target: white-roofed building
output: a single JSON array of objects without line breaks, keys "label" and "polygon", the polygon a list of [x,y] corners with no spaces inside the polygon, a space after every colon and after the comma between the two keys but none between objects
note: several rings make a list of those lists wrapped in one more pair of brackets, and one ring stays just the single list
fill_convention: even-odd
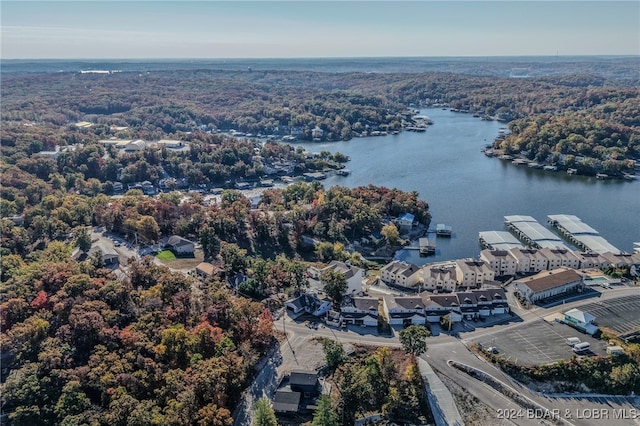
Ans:
[{"label": "white-roofed building", "polygon": [[530,216],[505,216],[505,225],[511,230],[520,238],[528,244],[537,248],[557,248],[568,249],[568,248],[559,237],[543,226]]},{"label": "white-roofed building", "polygon": [[598,331],[598,327],[595,324],[596,317],[590,314],[574,308],[564,313],[564,322],[590,335],[594,334]]},{"label": "white-roofed building", "polygon": [[483,231],[479,233],[479,240],[481,245],[486,248],[492,250],[508,250],[512,248],[524,248],[520,241],[507,231]]},{"label": "white-roofed building", "polygon": [[586,251],[596,252],[601,254],[607,252],[620,253],[620,250],[611,244],[604,238],[600,236],[598,231],[586,224],[579,218],[573,215],[548,215],[548,223],[559,231],[577,246]]}]

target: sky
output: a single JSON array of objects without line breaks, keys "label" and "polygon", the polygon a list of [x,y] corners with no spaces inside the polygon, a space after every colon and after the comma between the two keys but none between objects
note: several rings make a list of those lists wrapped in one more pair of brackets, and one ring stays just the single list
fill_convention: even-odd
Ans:
[{"label": "sky", "polygon": [[247,1],[64,1],[1,0],[0,5],[0,59],[90,59],[212,58],[389,57],[425,56],[631,55],[640,55],[640,1],[412,1]]}]

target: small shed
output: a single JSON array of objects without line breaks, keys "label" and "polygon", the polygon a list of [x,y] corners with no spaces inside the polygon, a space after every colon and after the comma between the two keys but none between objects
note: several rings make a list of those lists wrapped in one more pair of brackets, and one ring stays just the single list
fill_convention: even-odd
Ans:
[{"label": "small shed", "polygon": [[588,334],[593,335],[599,329],[595,324],[596,317],[588,313],[574,308],[564,313],[564,322]]}]

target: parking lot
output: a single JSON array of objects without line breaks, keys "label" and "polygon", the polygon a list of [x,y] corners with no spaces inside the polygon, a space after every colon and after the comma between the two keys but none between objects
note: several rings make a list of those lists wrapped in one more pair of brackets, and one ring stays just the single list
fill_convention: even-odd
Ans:
[{"label": "parking lot", "polygon": [[587,355],[605,355],[607,343],[594,338],[562,323],[545,321],[541,319],[488,337],[482,337],[473,341],[480,344],[485,348],[493,346],[497,348],[499,355],[523,365],[538,365],[550,363],[565,359],[570,359],[574,354],[572,348],[566,342],[566,338],[577,337],[583,342],[588,342],[592,345]]},{"label": "parking lot", "polygon": [[583,305],[578,308],[583,311],[595,316],[597,325],[603,327],[609,328],[620,335],[623,335],[640,329],[640,294],[601,301],[597,301]]}]

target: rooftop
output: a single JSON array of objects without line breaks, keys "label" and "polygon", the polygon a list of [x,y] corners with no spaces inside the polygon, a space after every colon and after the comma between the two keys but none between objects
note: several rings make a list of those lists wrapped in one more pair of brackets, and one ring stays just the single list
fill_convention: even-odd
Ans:
[{"label": "rooftop", "polygon": [[543,271],[531,277],[515,281],[526,285],[534,292],[542,291],[563,286],[569,283],[582,280],[582,276],[580,275],[572,269],[566,268],[560,268],[549,271]]}]

